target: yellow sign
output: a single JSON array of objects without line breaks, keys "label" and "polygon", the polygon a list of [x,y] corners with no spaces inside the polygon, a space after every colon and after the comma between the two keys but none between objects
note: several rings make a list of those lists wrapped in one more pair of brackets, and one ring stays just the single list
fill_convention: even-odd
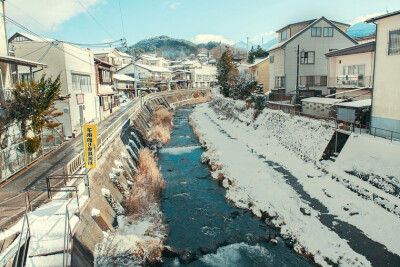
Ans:
[{"label": "yellow sign", "polygon": [[85,158],[86,168],[91,169],[93,169],[97,167],[97,125],[87,125],[86,123],[83,127],[83,137]]}]

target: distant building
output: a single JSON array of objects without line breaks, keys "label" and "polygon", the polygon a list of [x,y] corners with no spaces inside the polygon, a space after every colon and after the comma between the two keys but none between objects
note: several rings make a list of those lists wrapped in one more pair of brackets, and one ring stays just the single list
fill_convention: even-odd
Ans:
[{"label": "distant building", "polygon": [[157,57],[154,55],[141,55],[139,59],[138,58],[137,63],[141,64],[146,65],[157,67],[167,68],[169,67],[169,63],[165,58],[161,57]]},{"label": "distant building", "polygon": [[334,94],[336,98],[351,98],[354,100],[370,99],[373,85],[374,62],[375,54],[375,42],[373,41],[340,49],[327,53],[326,56],[328,59],[328,89],[330,90],[329,94]]},{"label": "distant building", "polygon": [[191,80],[194,88],[212,87],[213,86],[217,83],[217,78],[216,80],[217,74],[217,70],[215,66],[211,66],[203,65],[202,68],[198,68],[190,69],[191,76]]},{"label": "distant building", "polygon": [[[388,130],[398,132],[394,137],[400,138],[400,69],[400,10],[370,19],[366,22],[377,24],[376,48],[375,63],[375,69],[372,104],[371,125],[373,131],[375,131],[374,127]],[[390,137],[392,134],[390,132],[377,129],[378,134]]]},{"label": "distant building", "polygon": [[[270,59],[270,69],[269,88],[275,90],[284,90],[286,94],[296,95],[297,81],[302,90],[308,90],[307,94],[313,96],[330,94],[327,88],[327,77],[328,73],[327,66],[327,61],[325,54],[333,50],[351,46],[358,43],[347,35],[346,30],[350,25],[329,20],[324,17],[317,19],[290,24],[277,31],[278,37],[278,43],[273,46],[268,50]],[[302,91],[299,95],[302,96]]]},{"label": "distant building", "polygon": [[117,69],[121,68],[132,62],[132,56],[126,53],[122,52],[118,49],[114,47],[107,47],[109,48],[95,49],[91,49],[92,54],[93,53],[94,57],[103,61],[111,64]]},{"label": "distant building", "polygon": [[59,75],[61,79],[61,95],[69,95],[69,98],[61,102],[57,102],[55,107],[64,114],[56,119],[64,125],[64,132],[65,136],[74,136],[80,133],[82,124],[96,121],[98,117],[98,111],[96,101],[96,80],[93,54],[89,50],[80,48],[65,42],[59,41],[54,41],[50,42],[45,40],[40,41],[36,41],[14,42],[15,55],[30,60],[36,60],[48,65],[48,68],[34,72],[35,79],[40,78],[44,74],[53,79]]}]

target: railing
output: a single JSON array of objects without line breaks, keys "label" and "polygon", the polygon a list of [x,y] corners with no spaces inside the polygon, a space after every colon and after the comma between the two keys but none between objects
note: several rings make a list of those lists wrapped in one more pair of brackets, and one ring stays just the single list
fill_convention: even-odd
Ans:
[{"label": "railing", "polygon": [[361,75],[340,75],[336,77],[329,77],[328,87],[348,88],[361,87],[367,87],[372,88],[373,84],[373,77],[371,76],[366,76],[359,74]]},{"label": "railing", "polygon": [[[16,217],[21,215],[23,212],[23,217],[21,229],[18,238],[14,242],[10,244],[11,248],[0,260],[0,266],[6,266],[8,262],[14,259],[14,263],[13,266],[24,266],[27,248],[31,235],[30,230],[30,226],[28,216],[28,212],[32,210],[32,204],[29,196],[29,192],[25,192],[20,194],[0,203],[0,212],[2,216],[0,219],[0,229],[7,229],[9,225],[14,221]],[[22,256],[20,256],[21,251],[21,247],[23,247]],[[9,216],[11,211],[12,215]]]},{"label": "railing", "polygon": [[64,141],[62,126],[60,126],[56,129],[44,129],[43,133],[40,134],[41,142],[39,149],[34,153],[29,153],[27,150],[27,141],[23,141],[6,148],[0,151],[1,170],[0,173],[0,183],[4,181],[24,168],[59,147]]},{"label": "railing", "polygon": [[[375,137],[379,137],[391,140],[391,142],[395,140],[400,141],[400,132],[398,132],[386,129],[376,127],[372,127],[368,124],[364,125],[357,122],[342,120],[332,117],[316,116],[302,113],[302,112],[293,111],[289,113],[293,116],[296,115],[306,117],[313,119],[320,120],[321,125],[325,122],[330,122],[335,123],[331,125],[334,129],[343,131],[348,132],[371,135]],[[382,134],[382,132],[385,133],[386,134]]]},{"label": "railing", "polygon": [[[17,247],[17,252],[15,256],[14,263],[13,267],[21,266],[25,266],[25,259],[29,242],[30,236],[31,238],[30,226],[27,211],[24,216],[24,220],[23,221],[21,230]],[[20,258],[20,254],[22,245],[24,247],[21,259]]]},{"label": "railing", "polygon": [[[70,266],[69,262],[69,258],[71,252],[72,254],[72,251],[70,252],[72,245],[72,236],[71,221],[70,214],[68,208],[68,207],[71,203],[72,198],[66,206],[65,219],[64,235],[63,258],[63,266],[67,267]],[[79,200],[78,202],[78,208],[79,206]]]}]

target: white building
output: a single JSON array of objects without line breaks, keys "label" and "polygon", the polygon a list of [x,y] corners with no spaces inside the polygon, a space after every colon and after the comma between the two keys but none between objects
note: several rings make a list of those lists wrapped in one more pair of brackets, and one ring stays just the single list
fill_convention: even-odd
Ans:
[{"label": "white building", "polygon": [[192,84],[194,88],[210,87],[215,85],[217,82],[217,69],[215,66],[211,66],[203,65],[202,68],[198,68],[190,69],[191,77]]},{"label": "white building", "polygon": [[16,56],[24,57],[25,59],[34,60],[47,64],[48,68],[42,70],[35,73],[35,80],[44,74],[54,79],[59,75],[61,80],[61,95],[70,95],[69,99],[55,104],[56,108],[64,114],[56,119],[64,125],[64,134],[67,136],[75,136],[81,132],[81,125],[85,123],[97,121],[98,116],[96,100],[96,83],[94,61],[93,55],[89,50],[83,49],[62,41],[54,41],[50,42],[44,41],[39,42],[35,41],[28,41],[24,42],[16,42],[13,44]]},{"label": "white building", "polygon": [[280,89],[287,94],[296,94],[297,80],[300,87],[311,91],[315,95],[325,95],[329,94],[327,87],[327,78],[328,72],[327,67],[328,63],[325,54],[333,50],[357,44],[357,42],[347,35],[346,31],[349,25],[342,23],[329,20],[322,16],[321,18],[292,24],[288,25],[277,31],[278,37],[278,43],[268,50],[270,58],[270,70],[269,89]]},{"label": "white building", "polygon": [[[377,130],[377,134],[400,139],[400,51],[400,11],[397,11],[373,18],[367,21],[377,24],[376,46],[374,84],[373,89],[372,106],[371,123],[372,131]],[[389,131],[380,130],[378,128],[389,130]],[[398,132],[393,134],[388,131]]]},{"label": "white building", "polygon": [[138,58],[137,63],[141,64],[146,65],[157,67],[167,68],[169,67],[169,63],[165,58],[161,57],[156,57],[153,55],[141,55],[139,59]]}]

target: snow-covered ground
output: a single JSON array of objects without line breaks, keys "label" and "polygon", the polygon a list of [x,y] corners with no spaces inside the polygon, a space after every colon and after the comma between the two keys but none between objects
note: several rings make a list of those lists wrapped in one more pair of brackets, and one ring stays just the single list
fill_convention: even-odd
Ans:
[{"label": "snow-covered ground", "polygon": [[[207,149],[202,158],[212,166],[215,179],[226,177],[222,184],[227,188],[226,197],[231,200],[239,207],[251,209],[253,213],[261,217],[263,212],[267,212],[270,222],[280,227],[283,236],[289,236],[296,241],[295,251],[312,254],[316,262],[324,266],[331,261],[342,266],[367,266],[371,264],[359,248],[338,234],[335,230],[335,225],[341,222],[354,226],[359,230],[359,234],[379,243],[391,253],[400,255],[400,248],[397,243],[400,238],[400,220],[394,209],[388,211],[381,207],[373,197],[369,198],[364,195],[359,196],[354,188],[365,189],[364,193],[375,194],[394,207],[400,206],[399,198],[372,185],[368,182],[346,172],[354,169],[361,173],[374,173],[380,177],[388,177],[394,181],[398,175],[396,160],[385,161],[385,167],[379,169],[379,163],[368,164],[374,157],[374,149],[361,149],[357,143],[350,140],[349,153],[345,148],[335,164],[329,165],[319,161],[323,152],[333,133],[332,127],[319,121],[290,115],[277,111],[265,109],[253,123],[253,109],[246,109],[246,102],[221,98],[217,98],[208,103],[197,106],[191,116],[191,123],[201,142]],[[326,207],[328,213],[336,217],[331,227],[321,222],[321,209],[315,208],[315,203],[311,203],[292,185],[297,183],[320,206]],[[384,149],[397,153],[392,143]],[[352,188],[348,187],[349,180],[351,175]],[[354,160],[361,152],[363,156]],[[362,140],[371,144],[372,140]]]}]

